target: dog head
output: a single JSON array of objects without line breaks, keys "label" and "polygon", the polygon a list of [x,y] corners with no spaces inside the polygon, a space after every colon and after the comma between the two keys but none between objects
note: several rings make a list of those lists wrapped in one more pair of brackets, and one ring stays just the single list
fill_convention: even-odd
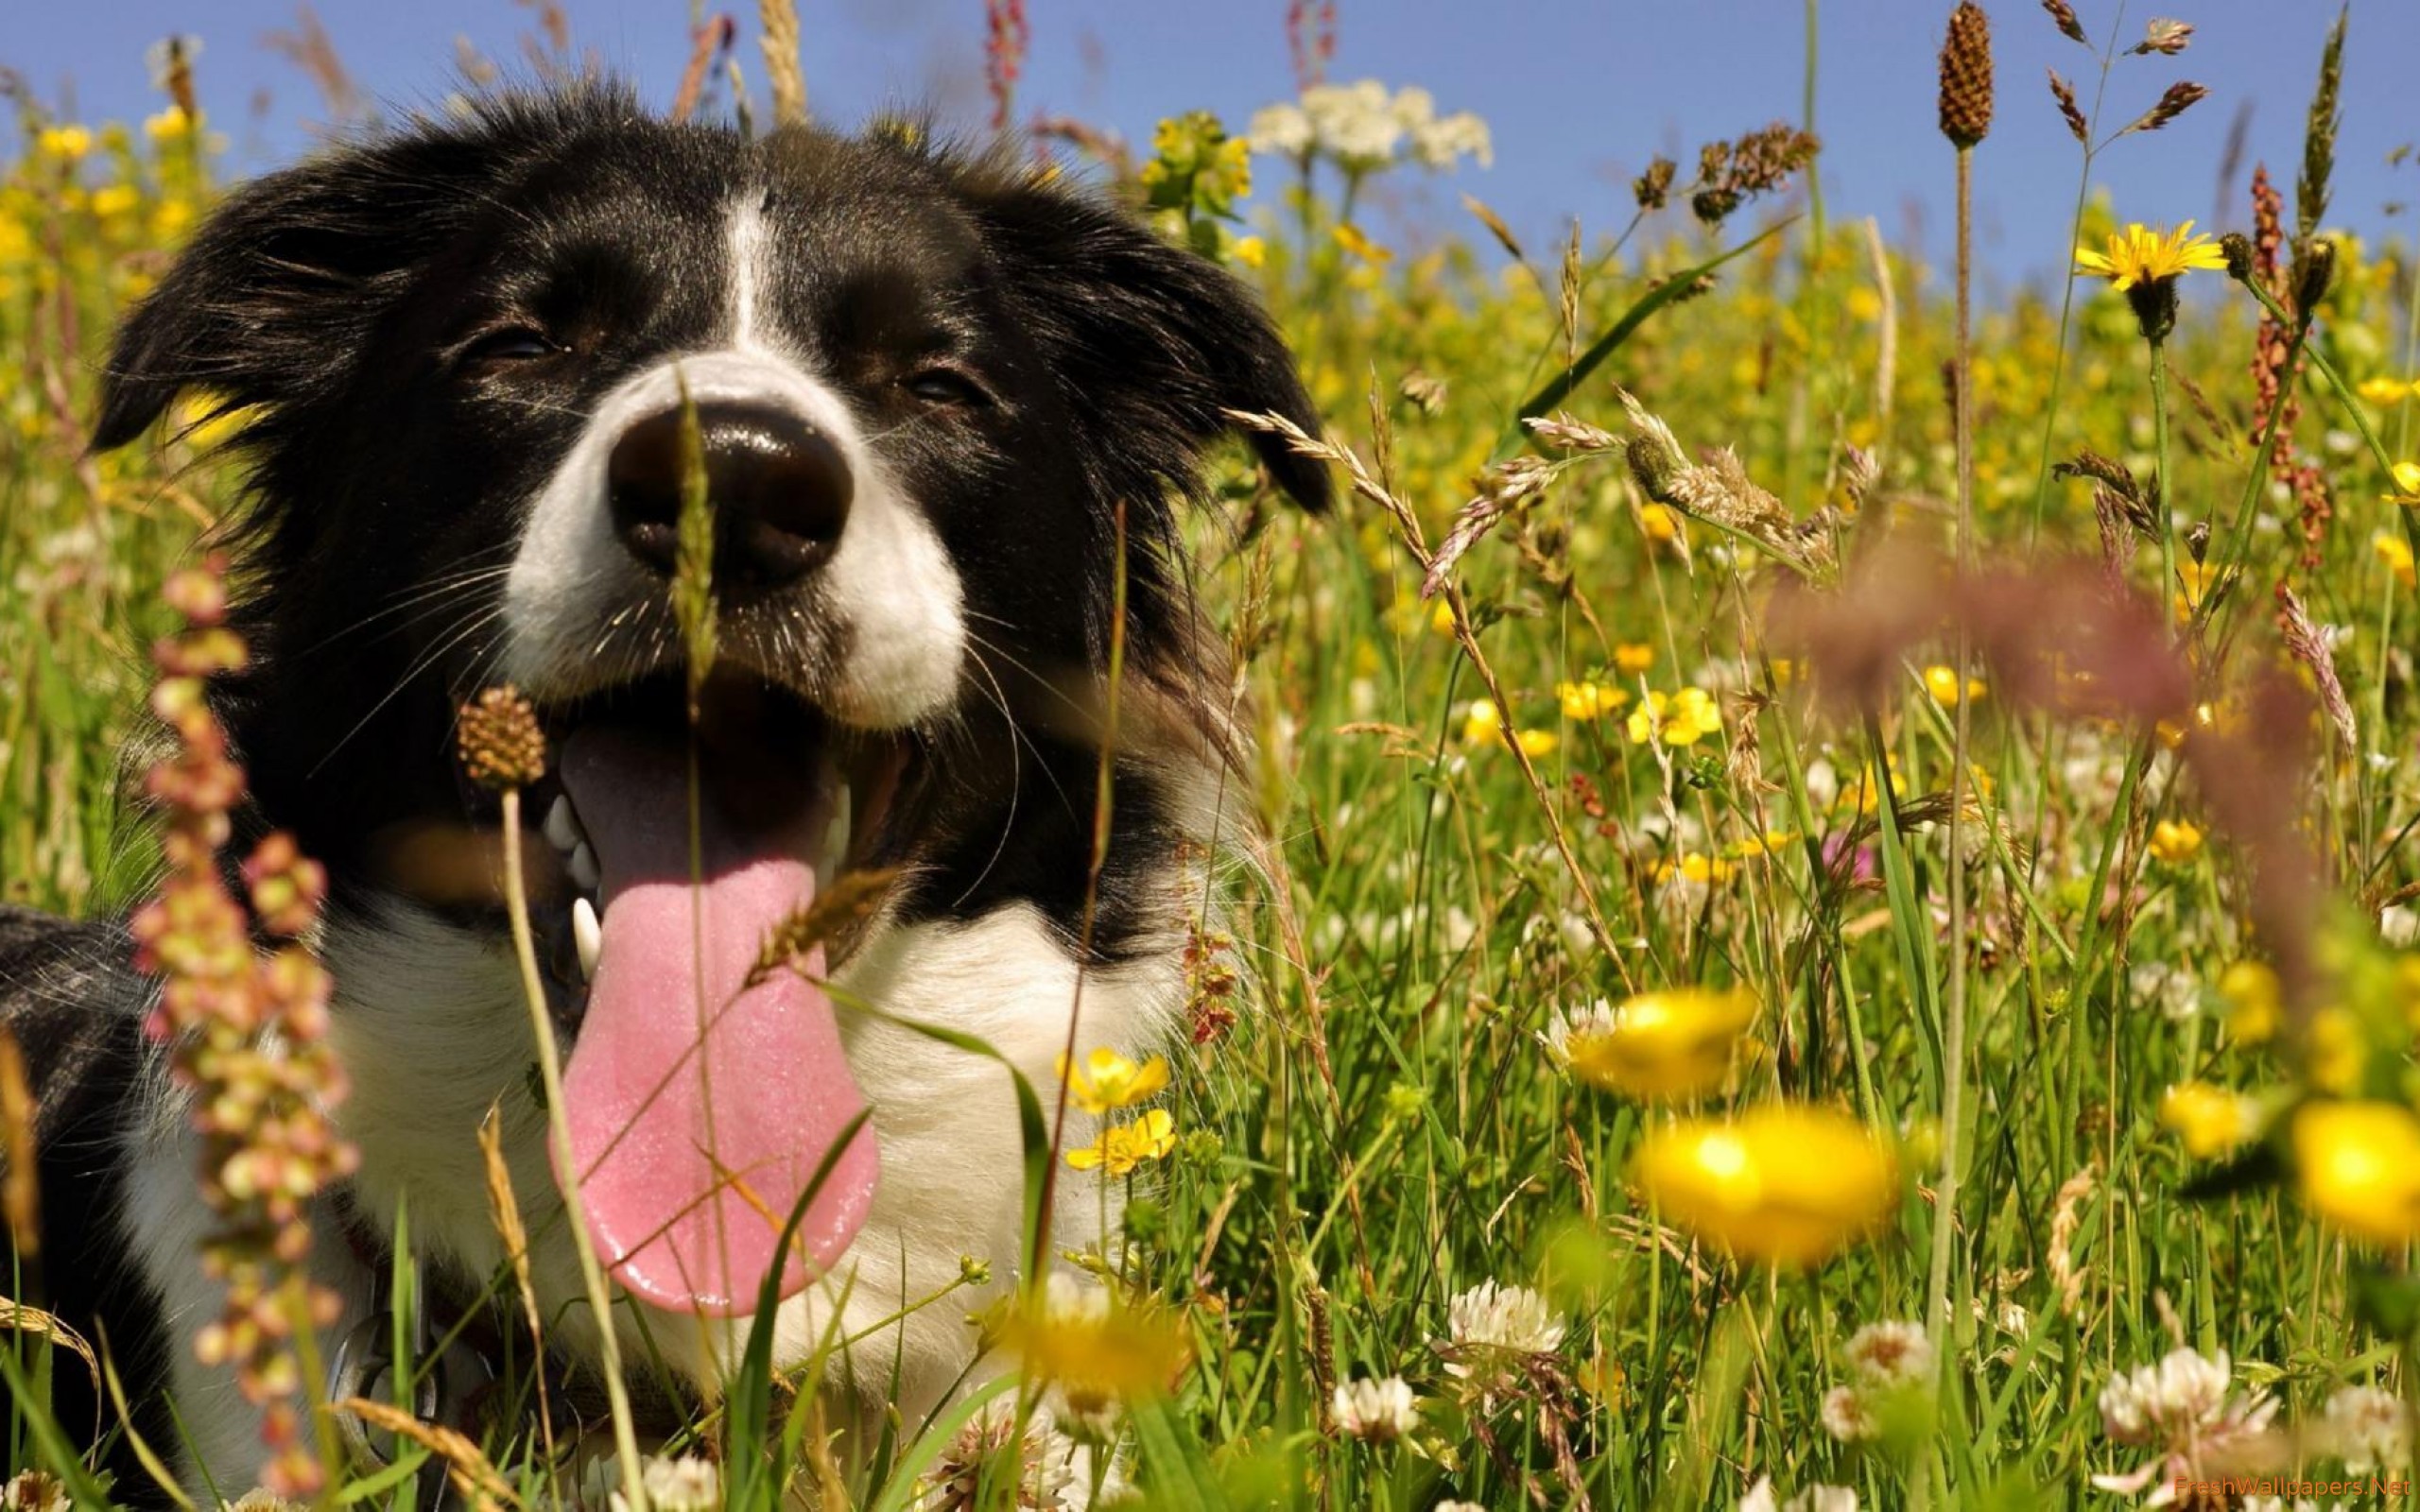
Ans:
[{"label": "dog head", "polygon": [[[262,814],[331,866],[338,911],[398,893],[500,939],[489,853],[496,810],[459,782],[451,755],[455,710],[476,688],[510,681],[538,702],[561,776],[529,796],[539,898],[594,1228],[634,1293],[686,1311],[743,1312],[775,1259],[761,1211],[802,1211],[805,1271],[828,1264],[856,1232],[874,1182],[871,1139],[847,1143],[811,1204],[811,1171],[861,1108],[821,988],[795,974],[751,975],[769,933],[850,868],[903,868],[888,922],[1028,902],[1097,954],[1115,955],[1136,890],[1115,858],[1167,847],[1173,799],[1121,738],[1112,866],[1088,868],[1100,691],[1113,658],[1178,696],[1203,675],[1179,554],[1179,509],[1232,408],[1315,421],[1280,337],[1238,283],[1097,199],[1008,162],[928,148],[908,130],[854,139],[797,127],[761,137],[648,119],[625,92],[603,86],[498,100],[338,148],[234,192],[125,325],[107,373],[97,445],[130,442],[189,389],[243,417],[251,494],[238,529],[240,611],[257,668],[222,696]],[[684,558],[712,563],[713,672],[699,685],[673,597]],[[1326,502],[1324,472],[1261,438],[1260,459],[1282,490],[1312,507]],[[711,540],[683,537],[683,494],[702,479]],[[1209,698],[1185,733],[1203,749],[1219,744]]]}]

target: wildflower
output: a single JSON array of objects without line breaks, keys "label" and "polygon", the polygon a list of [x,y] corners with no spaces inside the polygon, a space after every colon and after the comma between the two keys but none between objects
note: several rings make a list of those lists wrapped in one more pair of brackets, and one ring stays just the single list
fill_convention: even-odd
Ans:
[{"label": "wildflower", "polygon": [[1842,1385],[1828,1390],[1820,1404],[1819,1418],[1826,1433],[1839,1441],[1845,1443],[1867,1441],[1880,1436],[1880,1424],[1871,1412],[1866,1395],[1852,1386]]},{"label": "wildflower", "polygon": [[[661,1512],[716,1512],[722,1505],[718,1469],[714,1462],[700,1456],[683,1455],[675,1457],[648,1456],[642,1466],[641,1477],[648,1505]],[[611,1512],[628,1512],[629,1503],[623,1492],[616,1489],[610,1497]]]},{"label": "wildflower", "polygon": [[1897,1161],[1869,1131],[1846,1114],[1822,1107],[1775,1103],[1730,1119],[1685,1121],[1653,1132],[1642,1143],[1633,1170],[1635,1181],[1659,1211],[1743,1259],[1786,1266],[1810,1265],[1881,1224],[1898,1196]]},{"label": "wildflower", "polygon": [[1640,518],[1643,529],[1650,540],[1658,542],[1669,542],[1675,541],[1680,532],[1679,516],[1668,506],[1651,502],[1641,506]]},{"label": "wildflower", "polygon": [[1352,256],[1369,263],[1382,263],[1392,259],[1392,251],[1372,241],[1360,229],[1350,222],[1340,222],[1334,229],[1332,234],[1338,245]]},{"label": "wildflower", "polygon": [[90,129],[73,123],[42,129],[36,135],[35,144],[38,151],[45,156],[72,163],[84,157],[91,149],[94,139]]},{"label": "wildflower", "polygon": [[1473,745],[1502,745],[1507,741],[1506,727],[1499,711],[1492,699],[1480,698],[1473,701],[1466,709],[1462,732],[1463,743]]},{"label": "wildflower", "polygon": [[1365,172],[1386,165],[1404,135],[1404,125],[1387,88],[1376,79],[1364,79],[1349,85],[1319,84],[1302,92],[1301,105],[1310,126],[1315,144],[1349,172]]},{"label": "wildflower", "polygon": [[2193,235],[2193,222],[2188,219],[2172,232],[2152,230],[2139,223],[2130,223],[2123,232],[2111,234],[2102,251],[2081,246],[2075,250],[2076,271],[2107,277],[2116,290],[2124,293],[2145,284],[2172,281],[2188,270],[2221,270],[2225,266],[2220,250],[2207,235]]},{"label": "wildflower", "polygon": [[[2390,470],[2394,490],[2383,496],[2386,502],[2407,507],[2420,506],[2420,463],[2407,460],[2395,462]],[[2420,392],[2420,385],[2415,385],[2415,390]]]},{"label": "wildflower", "polygon": [[1626,722],[1626,731],[1631,744],[1643,745],[1654,742],[1676,747],[1689,747],[1703,739],[1721,735],[1723,726],[1719,705],[1712,695],[1697,687],[1684,687],[1669,695],[1651,690],[1645,702],[1632,712]]},{"label": "wildflower", "polygon": [[1564,717],[1577,722],[1592,721],[1616,712],[1631,701],[1631,695],[1617,686],[1588,681],[1577,682],[1564,681],[1558,683],[1557,691]]},{"label": "wildflower", "polygon": [[1105,1126],[1095,1143],[1067,1151],[1065,1158],[1070,1167],[1081,1171],[1102,1168],[1112,1177],[1125,1177],[1140,1164],[1165,1159],[1175,1147],[1172,1114],[1163,1108],[1154,1108],[1132,1121]]},{"label": "wildflower", "polygon": [[491,789],[526,788],[543,777],[545,769],[545,741],[529,700],[509,685],[487,689],[458,712],[457,737],[461,762],[472,782]]},{"label": "wildflower", "polygon": [[2239,1444],[2265,1430],[2278,1404],[2263,1391],[2241,1397],[2232,1393],[2232,1364],[2225,1351],[2207,1359],[2192,1349],[2180,1347],[2154,1365],[2114,1374],[2098,1400],[2106,1436],[2122,1446],[2160,1448],[2161,1455],[2131,1473],[2094,1475],[2097,1488],[2136,1495],[2156,1481],[2202,1479],[2207,1454]]},{"label": "wildflower", "polygon": [[1502,1285],[1492,1280],[1455,1296],[1448,1305],[1448,1337],[1439,1351],[1445,1356],[1447,1374],[1485,1388],[1499,1383],[1532,1357],[1553,1354],[1564,1338],[1564,1326],[1542,1294],[1520,1285]]},{"label": "wildflower", "polygon": [[1409,1435],[1418,1423],[1417,1398],[1399,1375],[1380,1379],[1360,1378],[1335,1387],[1330,1412],[1339,1431],[1347,1436],[1374,1443],[1389,1443]]},{"label": "wildflower", "polygon": [[1949,18],[1946,39],[1939,56],[1938,120],[1943,135],[1961,150],[1973,147],[1987,135],[1994,110],[1993,65],[1988,17],[1972,0],[1962,0]]},{"label": "wildflower", "polygon": [[2411,1445],[2406,1407],[2394,1394],[2367,1385],[2347,1385],[2333,1392],[2323,1406],[2320,1439],[2354,1475],[2369,1475],[2380,1470],[2400,1470],[2411,1463]]},{"label": "wildflower", "polygon": [[1728,883],[1737,875],[1737,868],[1727,860],[1689,850],[1676,860],[1668,859],[1657,863],[1652,878],[1658,886],[1675,886],[1693,897],[1701,896],[1707,887]]},{"label": "wildflower", "polygon": [[2420,1235],[2420,1123],[2405,1106],[2387,1102],[2317,1101],[2306,1105],[2294,1114],[2291,1140],[2303,1205],[2318,1219],[2356,1239],[2392,1247]]},{"label": "wildflower", "polygon": [[2412,392],[2412,387],[2403,380],[2380,375],[2366,379],[2357,386],[2357,391],[2361,398],[2376,405],[2384,406],[2400,403]]},{"label": "wildflower", "polygon": [[[1927,690],[1935,702],[1945,708],[1954,708],[1962,697],[1962,679],[1957,670],[1947,665],[1937,664],[1925,668],[1922,679]],[[1980,679],[1966,678],[1962,679],[1962,696],[1970,701],[1982,699],[1988,687]]]},{"label": "wildflower", "polygon": [[923,1499],[914,1503],[921,1512],[969,1512],[1001,1503],[984,1494],[987,1487],[997,1488],[1012,1476],[1015,1491],[1011,1505],[1021,1512],[1072,1512],[1085,1504],[1078,1457],[1082,1452],[1070,1437],[1035,1413],[1027,1418],[1022,1442],[1011,1452],[1019,1414],[1013,1400],[994,1399],[966,1423],[918,1483]]},{"label": "wildflower", "polygon": [[89,204],[95,217],[110,219],[124,215],[136,209],[140,202],[140,193],[132,184],[112,183],[94,190]]},{"label": "wildflower", "polygon": [[1851,1339],[1844,1352],[1866,1383],[1886,1390],[1930,1383],[1935,1376],[1936,1357],[1934,1348],[1923,1326],[1912,1321],[1892,1320],[1864,1325]]},{"label": "wildflower", "polygon": [[1849,1487],[1822,1484],[1812,1486],[1785,1501],[1780,1500],[1768,1474],[1759,1478],[1738,1503],[1738,1512],[1858,1512],[1860,1503],[1857,1491]]},{"label": "wildflower", "polygon": [[1456,635],[1456,623],[1452,603],[1445,597],[1441,595],[1433,603],[1429,616],[1429,623],[1432,632],[1450,639]]},{"label": "wildflower", "polygon": [[2374,553],[2402,588],[2410,589],[2415,587],[2415,565],[2413,552],[2404,537],[2384,530],[2373,534],[2372,542]]},{"label": "wildflower", "polygon": [[1492,135],[1485,121],[1471,112],[1461,112],[1442,117],[1435,113],[1433,97],[1425,89],[1407,87],[1397,93],[1393,102],[1394,112],[1409,137],[1410,159],[1432,170],[1451,170],[1462,157],[1472,158],[1482,169],[1493,165]]},{"label": "wildflower", "polygon": [[1728,1075],[1738,1040],[1754,1019],[1758,1005],[1755,995],[1741,988],[1727,991],[1683,988],[1634,995],[1616,1007],[1601,999],[1572,1017],[1558,1012],[1547,1035],[1550,1053],[1578,1077],[1599,1088],[1651,1101],[1682,1100],[1716,1091]]},{"label": "wildflower", "polygon": [[2165,962],[2143,962],[2133,967],[2128,973],[2129,985],[2137,998],[2157,1005],[2164,1017],[2172,1022],[2185,1022],[2198,1010],[2201,996],[2199,979],[2189,969]]},{"label": "wildflower", "polygon": [[2180,586],[2172,596],[2175,618],[2180,625],[2189,622],[2194,611],[2200,608],[2210,588],[2220,576],[2220,569],[2214,564],[2188,560],[2177,562],[2176,573]]},{"label": "wildflower", "polygon": [[2189,1155],[2198,1160],[2211,1160],[2230,1153],[2253,1138],[2258,1127],[2256,1104],[2239,1093],[2201,1081],[2189,1081],[2169,1087],[2159,1103],[2158,1119],[2161,1126],[2177,1135]]},{"label": "wildflower", "polygon": [[8,1512],[73,1512],[63,1481],[39,1469],[26,1469],[18,1472],[0,1488],[0,1508]]},{"label": "wildflower", "polygon": [[1106,1288],[1063,1272],[1052,1273],[1040,1302],[1013,1305],[996,1326],[996,1338],[1012,1350],[1029,1376],[1049,1385],[1047,1403],[1055,1419],[1074,1437],[1104,1438],[1123,1405],[1164,1395],[1184,1364],[1184,1338],[1173,1321],[1156,1307],[1122,1299]]},{"label": "wildflower", "polygon": [[2349,1096],[2360,1084],[2368,1064],[2368,1045],[2360,1023],[2346,1007],[2331,1005],[2312,1015],[2304,1039],[2304,1078],[2316,1090],[2337,1096]]},{"label": "wildflower", "polygon": [[1139,1104],[1158,1094],[1169,1082],[1169,1068],[1165,1057],[1153,1055],[1140,1064],[1113,1049],[1104,1047],[1093,1050],[1080,1064],[1071,1065],[1063,1055],[1056,1066],[1073,1099],[1083,1111],[1097,1116]]},{"label": "wildflower", "polygon": [[1279,102],[1255,112],[1247,127],[1247,139],[1253,151],[1270,155],[1300,158],[1313,150],[1315,136],[1310,117],[1299,105]]},{"label": "wildflower", "polygon": [[1639,643],[1619,643],[1615,646],[1614,655],[1616,670],[1626,676],[1639,676],[1651,669],[1656,659],[1656,651],[1652,645]]},{"label": "wildflower", "polygon": [[146,118],[144,125],[145,135],[153,143],[167,146],[184,141],[192,137],[200,124],[197,118],[180,107],[172,106]]},{"label": "wildflower", "polygon": [[1267,251],[1265,239],[1258,235],[1246,235],[1236,239],[1228,249],[1236,261],[1254,269],[1265,267]]},{"label": "wildflower", "polygon": [[2162,819],[2155,824],[2148,847],[2152,855],[2160,861],[2171,865],[2183,865],[2191,861],[2201,850],[2204,839],[2200,829],[2188,821]]}]

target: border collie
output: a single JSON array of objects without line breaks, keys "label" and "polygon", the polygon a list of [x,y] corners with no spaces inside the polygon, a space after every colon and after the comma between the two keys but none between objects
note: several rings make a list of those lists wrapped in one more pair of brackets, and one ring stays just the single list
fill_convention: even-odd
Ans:
[{"label": "border collie", "polygon": [[[248,830],[288,829],[333,878],[320,947],[338,987],[330,1030],[354,1089],[337,1114],[361,1166],[316,1217],[314,1266],[346,1302],[323,1356],[378,1314],[400,1211],[430,1295],[475,1297],[503,1268],[475,1130],[493,1106],[531,1233],[535,1290],[574,1378],[598,1342],[559,1210],[496,870],[498,810],[458,777],[455,711],[475,689],[510,682],[538,703],[557,776],[532,795],[527,850],[592,1239],[613,1274],[623,1358],[705,1391],[734,1364],[776,1246],[762,1212],[796,1207],[818,1162],[860,1108],[871,1117],[804,1213],[804,1263],[784,1263],[777,1364],[845,1337],[823,1383],[844,1420],[918,1422],[976,1366],[970,1293],[877,1327],[986,1262],[1000,1288],[1020,1267],[1021,1160],[1010,1078],[996,1063],[921,1039],[894,1019],[935,1022],[989,1041],[1047,1096],[1080,1002],[1076,1044],[1148,1051],[1182,1006],[1182,957],[1237,751],[1223,667],[1190,602],[1178,516],[1232,407],[1315,422],[1288,351],[1243,285],[1102,201],[1023,163],[931,147],[914,129],[736,131],[652,119],[619,87],[592,85],[494,100],[338,146],[233,193],[124,325],[106,372],[96,447],[131,443],[188,392],[246,417],[247,503],[230,532],[251,669],[215,695],[251,781]],[[122,928],[0,912],[0,1001],[37,1081],[48,1302],[112,1350],[150,1441],[230,1492],[251,1483],[257,1421],[223,1372],[196,1365],[190,1331],[217,1309],[194,1256],[205,1227],[184,1110],[138,1028],[147,997]],[[670,592],[689,413],[713,501],[720,651],[692,728]],[[769,929],[844,869],[899,868],[879,911],[830,951],[825,978],[739,987]],[[1112,644],[1124,644],[1106,862],[1090,877]],[[1266,474],[1307,507],[1327,503],[1323,472],[1258,438]],[[1059,1243],[1094,1240],[1100,1194],[1074,1177],[1059,1183]],[[700,988],[729,1006],[700,1028]]]}]

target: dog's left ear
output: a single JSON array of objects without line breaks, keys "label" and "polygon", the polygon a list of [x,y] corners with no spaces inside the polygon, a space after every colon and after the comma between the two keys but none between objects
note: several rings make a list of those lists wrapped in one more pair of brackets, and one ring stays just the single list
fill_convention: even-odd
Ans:
[{"label": "dog's left ear", "polygon": [[[1094,413],[1082,419],[1098,425],[1099,454],[1141,464],[1159,482],[1189,492],[1196,487],[1201,454],[1211,441],[1235,428],[1225,411],[1274,412],[1316,436],[1322,426],[1288,349],[1255,295],[1239,281],[1203,257],[1165,242],[1129,215],[1090,197],[1027,180],[960,187],[1010,275],[1006,296],[1023,307],[1065,391]],[[1295,453],[1277,436],[1253,432],[1250,442],[1278,485],[1305,509],[1324,510],[1332,500],[1326,464]]]}]

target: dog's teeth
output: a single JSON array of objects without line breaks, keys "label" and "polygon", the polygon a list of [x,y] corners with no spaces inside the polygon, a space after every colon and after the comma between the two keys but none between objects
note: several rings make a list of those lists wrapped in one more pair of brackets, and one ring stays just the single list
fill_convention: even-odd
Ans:
[{"label": "dog's teeth", "polygon": [[584,891],[595,891],[601,882],[601,873],[594,851],[588,843],[582,839],[571,851],[567,863],[567,868],[576,885]]},{"label": "dog's teeth", "polygon": [[601,926],[594,906],[587,898],[574,899],[571,910],[572,930],[583,981],[593,979],[601,948]]},{"label": "dog's teeth", "polygon": [[828,825],[819,867],[818,886],[828,886],[845,865],[852,838],[853,819],[852,790],[845,781],[835,782],[834,811]]},{"label": "dog's teeth", "polygon": [[556,850],[568,853],[578,845],[582,837],[579,826],[567,797],[558,794],[544,821],[544,832],[547,839]]}]

